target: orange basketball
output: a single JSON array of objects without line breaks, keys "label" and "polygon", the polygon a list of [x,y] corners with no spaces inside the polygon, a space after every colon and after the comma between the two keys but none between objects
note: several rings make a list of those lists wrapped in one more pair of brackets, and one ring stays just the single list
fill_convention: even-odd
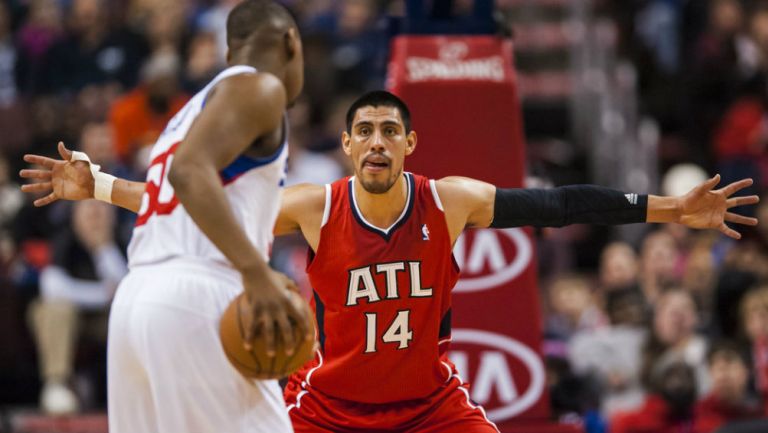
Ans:
[{"label": "orange basketball", "polygon": [[[244,293],[240,293],[230,304],[225,311],[220,321],[220,336],[224,351],[231,364],[242,374],[246,377],[261,380],[282,378],[297,370],[314,356],[314,339],[305,340],[298,328],[294,327],[294,338],[298,341],[303,341],[290,357],[285,354],[284,345],[276,326],[275,347],[275,357],[268,357],[266,353],[265,342],[259,339],[252,341],[252,350],[248,351],[243,347],[243,331],[241,319],[241,312],[249,306]],[[299,310],[307,312],[307,316],[313,327],[312,331],[314,334],[314,320],[311,316],[311,310],[304,304]],[[306,303],[298,294],[291,292],[292,300],[297,303]]]}]

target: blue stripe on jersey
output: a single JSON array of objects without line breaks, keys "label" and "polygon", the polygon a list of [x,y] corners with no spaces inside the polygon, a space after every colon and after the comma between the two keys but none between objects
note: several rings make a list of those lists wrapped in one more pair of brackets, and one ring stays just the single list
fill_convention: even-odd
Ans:
[{"label": "blue stripe on jersey", "polygon": [[235,181],[240,176],[250,170],[267,165],[275,161],[281,154],[286,146],[286,142],[282,142],[284,143],[270,156],[259,158],[255,158],[244,155],[241,155],[227,167],[220,171],[220,177],[225,185]]},{"label": "blue stripe on jersey", "polygon": [[316,319],[318,330],[318,339],[322,353],[325,353],[325,343],[324,320],[324,311],[325,307],[317,292],[313,290],[313,292],[315,303],[315,307]]}]

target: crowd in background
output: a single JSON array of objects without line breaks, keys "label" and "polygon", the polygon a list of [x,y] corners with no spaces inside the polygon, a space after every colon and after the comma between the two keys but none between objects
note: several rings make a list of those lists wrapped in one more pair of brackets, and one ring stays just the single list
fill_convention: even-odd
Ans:
[{"label": "crowd in background", "polygon": [[[756,180],[749,192],[763,196],[762,204],[738,211],[760,218],[759,226],[742,230],[744,238],[734,242],[715,233],[693,231],[674,225],[651,227],[636,246],[616,239],[615,232],[579,227],[566,228],[566,233],[542,232],[540,253],[551,252],[550,238],[567,249],[556,254],[561,258],[542,275],[542,297],[545,301],[546,354],[550,374],[558,379],[552,390],[553,407],[559,415],[580,414],[594,431],[629,432],[714,431],[728,422],[766,417],[768,410],[768,174],[768,3],[733,0],[687,1],[599,1],[602,12],[618,23],[621,54],[633,63],[638,71],[640,111],[660,123],[659,162],[662,193],[681,193],[673,185],[692,184],[720,172],[726,182],[749,176]],[[578,245],[604,239],[598,252],[585,259]]]},{"label": "crowd in background", "polygon": [[[111,297],[126,267],[124,251],[133,225],[133,215],[96,202],[63,203],[37,209],[19,192],[16,172],[24,166],[22,155],[29,152],[52,155],[59,140],[90,155],[107,172],[129,179],[143,179],[149,149],[172,115],[226,65],[225,19],[237,0],[10,0],[0,3],[0,351],[0,405],[40,405],[50,413],[83,410],[104,406],[104,322]],[[608,422],[612,431],[712,431],[725,421],[763,416],[768,412],[768,196],[762,204],[743,211],[761,219],[757,229],[744,229],[744,238],[736,243],[713,232],[693,232],[675,225],[652,227],[636,246],[617,240],[614,230],[579,227],[540,231],[541,294],[544,301],[545,350],[554,415],[567,420],[576,414],[598,432]],[[639,73],[641,111],[661,124],[659,163],[662,175],[679,162],[696,163],[685,176],[698,179],[706,173],[721,172],[725,180],[751,176],[757,181],[750,193],[768,192],[768,3],[735,0],[595,0],[595,7],[619,25],[621,54],[636,65]],[[402,2],[369,0],[287,0],[302,30],[307,74],[304,94],[289,112],[291,153],[288,183],[333,181],[351,171],[338,150],[347,107],[362,91],[383,87],[388,45],[385,16],[402,12]],[[277,242],[273,262],[301,282],[306,251],[300,239],[288,238]],[[511,7],[521,0],[500,0],[496,7]],[[471,1],[456,1],[465,8]]]}]

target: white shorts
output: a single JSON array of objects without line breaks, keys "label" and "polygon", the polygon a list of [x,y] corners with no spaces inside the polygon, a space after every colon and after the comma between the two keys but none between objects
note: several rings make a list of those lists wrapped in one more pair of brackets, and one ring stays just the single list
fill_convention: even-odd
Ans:
[{"label": "white shorts", "polygon": [[280,387],[276,381],[251,381],[246,379],[231,366],[223,352],[218,334],[218,320],[228,304],[243,289],[239,275],[212,264],[195,264],[176,260],[169,263],[133,268],[121,283],[112,305],[109,324],[108,351],[108,405],[110,433],[283,433],[292,431]]}]

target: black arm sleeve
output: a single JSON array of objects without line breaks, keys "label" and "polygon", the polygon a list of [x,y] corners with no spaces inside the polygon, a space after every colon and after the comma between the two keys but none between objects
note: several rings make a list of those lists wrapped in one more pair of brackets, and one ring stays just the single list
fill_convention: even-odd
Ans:
[{"label": "black arm sleeve", "polygon": [[496,189],[494,211],[494,217],[490,227],[495,228],[505,228],[529,225],[539,227],[558,227],[579,223],[611,225],[646,222],[648,195],[626,194],[620,191],[593,185],[573,185],[548,189]]}]

